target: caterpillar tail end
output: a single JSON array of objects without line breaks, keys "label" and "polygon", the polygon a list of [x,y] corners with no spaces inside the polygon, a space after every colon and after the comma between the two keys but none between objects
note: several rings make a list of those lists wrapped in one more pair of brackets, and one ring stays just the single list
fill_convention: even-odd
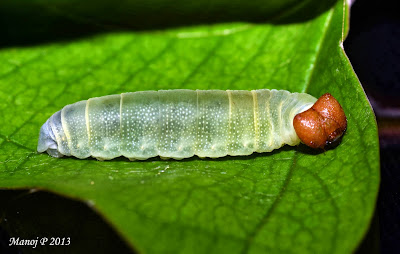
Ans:
[{"label": "caterpillar tail end", "polygon": [[58,150],[58,144],[57,144],[55,136],[50,126],[50,121],[49,123],[49,118],[42,126],[40,130],[39,139],[37,149],[38,152],[41,153],[46,151],[50,156],[58,158],[63,157],[63,153],[62,155]]},{"label": "caterpillar tail end", "polygon": [[293,125],[297,135],[303,143],[312,148],[317,149],[325,149],[326,146],[340,139],[346,130],[347,126],[347,119],[343,109],[337,100],[330,94],[326,93],[320,97],[310,109],[296,115],[293,121]]}]

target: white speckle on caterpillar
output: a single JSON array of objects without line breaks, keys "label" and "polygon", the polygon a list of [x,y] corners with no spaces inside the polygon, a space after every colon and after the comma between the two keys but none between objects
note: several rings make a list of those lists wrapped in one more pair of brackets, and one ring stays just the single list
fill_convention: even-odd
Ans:
[{"label": "white speckle on caterpillar", "polygon": [[109,160],[123,155],[131,160],[144,160],[157,156],[163,159],[181,159],[194,156],[216,158],[228,155],[236,156],[249,155],[255,152],[269,152],[286,144],[297,145],[300,141],[293,126],[293,120],[296,115],[312,107],[317,99],[305,93],[291,93],[287,91],[262,89],[249,91],[235,90],[168,90],[136,92],[93,98],[68,105],[51,116],[41,128],[37,152],[46,152],[53,157],[72,156],[83,159],[91,156],[100,160]]}]

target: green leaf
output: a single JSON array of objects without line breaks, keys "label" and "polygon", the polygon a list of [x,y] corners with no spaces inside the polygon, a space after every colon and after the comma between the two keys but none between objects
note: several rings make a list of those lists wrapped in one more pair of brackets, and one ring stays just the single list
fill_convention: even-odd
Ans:
[{"label": "green leaf", "polygon": [[[182,24],[180,28],[171,27],[163,30],[113,32],[56,43],[51,36],[45,39],[53,42],[33,46],[0,48],[0,188],[39,188],[87,202],[107,219],[134,249],[148,253],[248,253],[282,252],[301,253],[352,253],[367,230],[374,209],[379,183],[379,159],[377,130],[374,114],[343,50],[342,41],[348,29],[348,8],[340,1],[328,6],[320,6],[318,1],[272,3],[264,3],[254,19],[246,19],[257,6],[239,2],[234,9],[222,1],[220,6],[210,4],[212,14],[227,7],[227,16],[216,21],[232,21],[237,14],[239,22],[220,22],[210,25],[188,25],[205,21],[190,15],[206,6],[202,0],[198,5],[187,6],[183,3],[177,3],[175,8],[182,11],[183,15],[167,25]],[[180,161],[153,159],[145,161],[131,162],[123,158],[102,162],[91,159],[81,160],[73,158],[56,159],[36,152],[39,129],[49,116],[67,104],[97,96],[132,91],[179,88],[198,89],[283,89],[295,92],[307,92],[317,97],[326,92],[333,94],[341,103],[348,117],[348,129],[340,145],[334,149],[323,152],[312,151],[304,146],[282,148],[273,152],[241,157],[226,157],[218,159],[200,159],[196,157]],[[100,19],[102,12],[90,20],[106,25],[111,18]],[[127,25],[134,23],[121,17],[117,23]],[[242,21],[260,21],[263,13],[269,22],[246,22]],[[154,4],[172,4],[167,1],[154,0]],[[19,39],[10,32],[10,43]],[[82,14],[71,12],[72,19]],[[306,9],[315,13],[300,14]]]}]

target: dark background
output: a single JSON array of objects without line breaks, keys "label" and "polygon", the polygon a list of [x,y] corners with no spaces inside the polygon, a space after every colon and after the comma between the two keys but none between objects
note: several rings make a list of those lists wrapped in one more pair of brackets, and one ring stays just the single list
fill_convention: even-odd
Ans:
[{"label": "dark background", "polygon": [[[375,223],[379,222],[380,240],[380,247],[381,253],[400,253],[400,60],[400,16],[395,1],[386,1],[358,0],[353,5],[351,10],[350,31],[344,45],[345,50],[360,81],[363,86],[375,112],[378,125],[380,141],[381,183],[377,206]],[[366,241],[371,243],[371,238]],[[372,230],[376,227],[372,224]]]},{"label": "dark background", "polygon": [[[374,109],[378,122],[380,142],[381,183],[376,212],[369,231],[356,253],[400,253],[400,123],[400,61],[400,16],[394,0],[388,1],[358,0],[353,5],[351,9],[350,32],[344,44],[345,50]],[[9,235],[25,235],[22,231],[29,232],[28,240],[34,235],[39,237],[45,226],[47,232],[52,232],[52,236],[71,236],[73,243],[69,251],[75,250],[77,254],[81,244],[93,253],[130,253],[129,248],[112,228],[106,224],[100,216],[83,203],[73,201],[50,193],[42,192],[31,193],[27,191],[2,191],[0,193],[0,253],[30,253],[35,251],[30,248],[22,249],[8,247]],[[87,27],[82,31],[73,30],[71,38],[98,32],[98,26]],[[14,37],[10,34],[14,41],[0,41],[0,46],[18,45],[21,41],[16,33]],[[58,252],[67,248],[47,249],[40,248],[47,253]],[[2,15],[0,23],[4,29],[6,16]],[[71,27],[67,19],[65,21],[65,27]],[[85,243],[80,243],[78,239],[86,239]],[[32,217],[40,219],[32,221]]]}]

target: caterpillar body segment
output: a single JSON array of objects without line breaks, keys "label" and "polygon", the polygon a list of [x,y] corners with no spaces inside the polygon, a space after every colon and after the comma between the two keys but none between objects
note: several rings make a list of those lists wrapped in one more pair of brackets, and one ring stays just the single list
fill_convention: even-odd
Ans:
[{"label": "caterpillar body segment", "polygon": [[301,143],[293,126],[293,120],[296,115],[311,108],[317,99],[310,95],[302,93],[291,93],[287,91],[262,89],[249,91],[239,90],[168,90],[136,92],[93,98],[68,105],[50,117],[41,128],[38,147],[39,152],[47,151],[52,157],[73,156],[80,158],[94,157],[101,160],[109,160],[122,155],[132,160],[143,160],[157,156],[165,158],[183,159],[194,156],[215,158],[230,155],[236,156],[252,154],[254,152],[269,152],[286,144],[295,145]]}]

